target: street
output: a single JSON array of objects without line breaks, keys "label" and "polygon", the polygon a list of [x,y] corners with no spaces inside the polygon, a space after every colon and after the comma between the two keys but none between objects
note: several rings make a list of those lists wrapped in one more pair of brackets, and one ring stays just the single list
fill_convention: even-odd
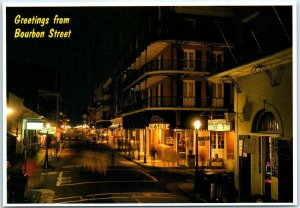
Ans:
[{"label": "street", "polygon": [[195,202],[194,199],[190,199],[183,195],[176,187],[176,183],[192,180],[193,176],[181,170],[172,169],[146,168],[139,165],[123,157],[116,151],[110,149],[103,144],[88,144],[84,141],[76,140],[70,140],[65,142],[64,148],[59,159],[55,164],[55,169],[39,172],[29,180],[32,188],[46,189],[54,191],[53,203],[186,203]]}]

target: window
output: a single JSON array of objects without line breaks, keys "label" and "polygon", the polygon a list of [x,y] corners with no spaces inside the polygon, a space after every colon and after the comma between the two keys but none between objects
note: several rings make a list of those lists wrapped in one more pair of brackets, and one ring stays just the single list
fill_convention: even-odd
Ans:
[{"label": "window", "polygon": [[222,84],[214,84],[213,87],[213,106],[216,107],[223,107],[224,105],[224,85]]},{"label": "window", "polygon": [[279,131],[279,124],[273,113],[264,109],[257,113],[254,119],[252,130],[254,132],[263,132],[274,133],[278,133]]},{"label": "window", "polygon": [[194,107],[195,105],[195,81],[193,80],[184,80],[183,85],[183,103],[184,107]]},{"label": "window", "polygon": [[224,132],[213,132],[209,133],[211,134],[211,148],[214,149],[224,149]]},{"label": "window", "polygon": [[216,149],[216,139],[217,141],[216,136],[216,132],[211,132],[211,147],[212,149]]},{"label": "window", "polygon": [[183,66],[184,70],[194,70],[195,68],[195,50],[189,50],[185,49],[183,55],[184,55]]},{"label": "window", "polygon": [[224,149],[224,132],[218,132],[218,149]]}]

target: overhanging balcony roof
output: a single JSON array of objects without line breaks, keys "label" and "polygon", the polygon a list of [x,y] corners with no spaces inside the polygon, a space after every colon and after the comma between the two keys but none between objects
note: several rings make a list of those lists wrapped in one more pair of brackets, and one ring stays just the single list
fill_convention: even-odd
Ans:
[{"label": "overhanging balcony roof", "polygon": [[239,77],[247,76],[247,75],[251,74],[254,67],[260,66],[264,66],[271,70],[272,70],[279,66],[280,65],[292,62],[292,47],[274,54],[254,61],[234,68],[214,75],[207,78],[210,82],[219,83],[222,77],[227,76],[229,76],[235,79]]},{"label": "overhanging balcony roof", "polygon": [[[136,59],[128,68],[128,70],[134,70],[142,68],[144,65],[148,63],[152,60],[162,51],[168,46],[172,43],[179,43],[178,41],[174,40],[162,40],[154,42],[147,46],[148,47],[144,50],[142,52]],[[182,44],[193,45],[198,45],[202,46],[206,45],[202,42],[196,41],[183,41],[179,42]]]},{"label": "overhanging balcony roof", "polygon": [[147,47],[136,59],[130,66],[128,69],[131,70],[138,69],[142,67],[150,61],[156,56],[172,42],[169,41],[157,41],[147,46]]},{"label": "overhanging balcony roof", "polygon": [[201,15],[208,16],[227,17],[233,17],[235,16],[234,12],[231,8],[227,7],[219,6],[208,6],[200,7],[182,6],[175,6],[174,8],[175,12],[184,14]]}]

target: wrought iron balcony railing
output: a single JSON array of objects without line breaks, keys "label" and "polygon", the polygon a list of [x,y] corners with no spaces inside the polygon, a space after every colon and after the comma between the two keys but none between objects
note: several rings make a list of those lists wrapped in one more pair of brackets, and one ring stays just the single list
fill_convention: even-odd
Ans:
[{"label": "wrought iron balcony railing", "polygon": [[150,72],[159,71],[182,71],[183,73],[186,71],[204,72],[213,73],[219,72],[223,70],[223,63],[221,62],[205,62],[198,60],[187,60],[167,59],[163,59],[159,60],[158,59],[151,61],[142,67],[136,66],[127,72],[126,78],[123,81],[123,87],[126,87],[135,80],[136,80],[140,77],[146,73]]},{"label": "wrought iron balcony railing", "polygon": [[230,105],[230,103],[224,103],[224,98],[208,98],[188,97],[176,96],[172,97],[166,96],[163,96],[159,97],[154,97],[142,99],[134,101],[134,100],[130,101],[130,100],[125,101],[125,104],[123,108],[123,112],[126,113],[146,108],[170,108],[174,107],[187,108],[211,108],[209,107],[218,108],[225,108],[227,109]]}]

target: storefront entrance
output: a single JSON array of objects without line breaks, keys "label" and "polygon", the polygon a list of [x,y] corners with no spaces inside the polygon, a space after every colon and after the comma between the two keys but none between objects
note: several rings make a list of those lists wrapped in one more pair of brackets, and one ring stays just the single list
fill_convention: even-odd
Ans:
[{"label": "storefront entrance", "polygon": [[265,201],[269,201],[273,200],[278,201],[278,142],[280,134],[279,135],[280,130],[279,127],[281,126],[276,118],[272,112],[264,109],[257,113],[253,121],[251,137],[251,142],[254,150],[251,155],[251,195],[262,195]]},{"label": "storefront entrance", "polygon": [[254,141],[256,150],[254,154],[252,154],[251,161],[251,195],[259,195],[264,196],[264,201],[278,200],[278,153],[277,155],[278,149],[278,138],[270,136],[252,136],[252,140]]}]

